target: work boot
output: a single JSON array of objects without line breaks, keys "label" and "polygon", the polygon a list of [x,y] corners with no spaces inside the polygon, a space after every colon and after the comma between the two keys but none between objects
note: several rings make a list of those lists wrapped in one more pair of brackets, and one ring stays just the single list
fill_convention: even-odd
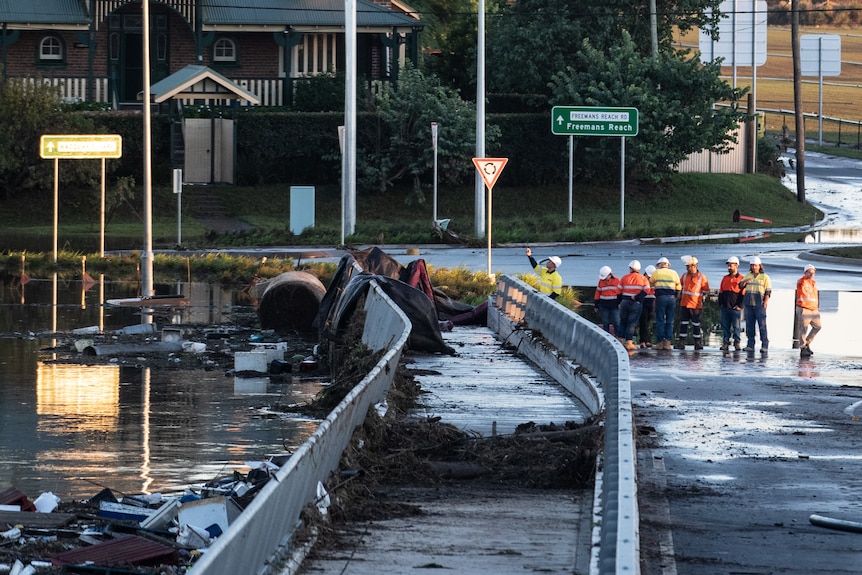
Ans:
[{"label": "work boot", "polygon": [[633,340],[630,339],[625,341],[625,348],[630,351],[637,350],[638,346],[634,344]]},{"label": "work boot", "polygon": [[673,349],[682,350],[686,349],[685,348],[685,344],[684,340],[680,339],[678,339],[676,344],[673,347]]},{"label": "work boot", "polygon": [[701,342],[702,341],[696,341],[694,344],[694,350],[703,350],[704,348],[704,347]]},{"label": "work boot", "polygon": [[662,349],[665,350],[672,350],[673,348],[671,343],[670,340],[664,340]]},{"label": "work boot", "polygon": [[723,351],[728,351],[729,349],[729,341],[724,341],[721,346],[720,349]]},{"label": "work boot", "polygon": [[814,354],[813,353],[808,346],[803,346],[805,347],[800,348],[800,356],[803,357],[809,357]]},{"label": "work boot", "polygon": [[737,341],[734,345],[734,350],[736,351],[740,351],[741,349],[741,344],[738,342]]}]

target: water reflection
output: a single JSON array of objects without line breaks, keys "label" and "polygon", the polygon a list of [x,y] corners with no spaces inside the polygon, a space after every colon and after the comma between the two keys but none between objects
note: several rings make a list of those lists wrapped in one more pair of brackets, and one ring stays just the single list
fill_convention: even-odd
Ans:
[{"label": "water reflection", "polygon": [[[101,278],[87,288],[79,281],[34,279],[23,285],[14,281],[0,285],[0,367],[0,462],[0,488],[14,485],[33,496],[49,490],[64,498],[85,499],[107,486],[119,493],[183,491],[189,484],[207,482],[245,463],[298,448],[317,428],[319,422],[285,415],[281,407],[307,402],[320,390],[321,382],[314,380],[255,381],[249,385],[220,371],[155,369],[134,358],[111,365],[84,366],[56,363],[57,336],[85,326],[98,326],[107,331],[142,322],[141,309],[103,306],[104,299],[135,296],[136,282],[108,282]],[[192,298],[189,307],[151,311],[160,324],[202,325],[238,323],[237,319],[257,314],[236,287],[193,282],[164,287],[168,292],[180,288]]]},{"label": "water reflection", "polygon": [[[138,282],[126,281],[107,281],[103,275],[92,284],[80,281],[60,278],[55,274],[51,279],[30,279],[22,285],[17,278],[0,281],[0,332],[68,332],[80,327],[94,325],[103,330],[112,330],[134,323],[140,323],[142,310],[136,307],[104,305],[108,300],[138,297]],[[196,282],[179,282],[171,284],[156,284],[156,293],[181,293],[188,296],[191,305],[142,311],[159,316],[160,321],[175,324],[207,325],[229,323],[235,319],[237,313],[254,313],[251,300],[236,286]]]},{"label": "water reflection", "polygon": [[37,431],[51,433],[58,420],[68,421],[72,418],[77,418],[76,431],[109,433],[115,431],[118,423],[119,409],[119,366],[95,366],[47,364],[40,361],[37,365],[36,380],[36,413],[41,417]]}]

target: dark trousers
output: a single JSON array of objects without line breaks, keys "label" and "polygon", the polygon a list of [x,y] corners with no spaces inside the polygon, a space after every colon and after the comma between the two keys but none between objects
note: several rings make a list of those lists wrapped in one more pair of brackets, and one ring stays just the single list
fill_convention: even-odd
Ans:
[{"label": "dark trousers", "polygon": [[701,321],[702,315],[702,309],[681,307],[680,312],[680,318],[679,339],[686,342],[690,326],[695,343],[698,343],[702,337]]},{"label": "dark trousers", "polygon": [[639,321],[639,342],[644,343],[651,342],[650,327],[654,314],[655,298],[647,298],[643,300],[641,315]]},{"label": "dark trousers", "polygon": [[620,325],[623,332],[621,336],[624,340],[632,340],[634,336],[634,332],[640,318],[642,307],[641,303],[631,298],[624,298],[620,305]]}]

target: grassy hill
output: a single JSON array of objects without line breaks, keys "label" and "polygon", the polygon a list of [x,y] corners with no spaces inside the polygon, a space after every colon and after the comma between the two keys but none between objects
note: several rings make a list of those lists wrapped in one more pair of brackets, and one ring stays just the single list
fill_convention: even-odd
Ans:
[{"label": "grassy hill", "polygon": [[[862,118],[862,109],[858,104],[862,99],[862,36],[858,32],[858,28],[820,26],[800,28],[800,35],[813,34],[837,34],[841,41],[841,75],[832,77],[824,77],[823,94],[823,117],[839,118],[849,121],[841,126],[842,143],[858,144],[860,136],[858,123]],[[792,40],[790,27],[769,26],[767,33],[767,62],[756,70],[756,105],[759,110],[783,110],[790,114],[794,110]],[[816,116],[819,111],[819,78],[815,76],[804,76],[802,84],[803,113]],[[791,132],[795,132],[794,118],[783,113],[766,112],[766,131],[779,134],[785,121]],[[678,35],[677,41],[679,48],[697,50],[699,42],[699,31],[693,31],[683,35]],[[736,70],[736,86],[741,87],[753,87],[752,68],[738,66]],[[838,142],[839,123],[830,121],[824,123],[824,140]],[[806,122],[806,133],[809,138],[818,133],[818,120],[810,117]],[[725,66],[722,71],[727,81],[732,82],[732,66]]]}]

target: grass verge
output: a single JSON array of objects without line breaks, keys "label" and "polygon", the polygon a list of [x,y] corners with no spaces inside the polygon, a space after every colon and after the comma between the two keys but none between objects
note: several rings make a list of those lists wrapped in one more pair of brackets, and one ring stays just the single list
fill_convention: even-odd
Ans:
[{"label": "grass verge", "polygon": [[[569,218],[570,197],[566,184],[525,189],[495,188],[490,203],[485,199],[485,215],[492,213],[492,223],[480,222],[495,243],[573,242],[700,234],[762,228],[762,223],[732,221],[733,212],[771,220],[775,226],[786,227],[810,224],[821,216],[817,208],[797,202],[795,195],[773,177],[763,175],[703,174],[677,174],[660,187],[627,185],[626,189],[575,185],[571,194],[571,222]],[[213,186],[207,190],[224,206],[222,217],[253,226],[251,230],[226,232],[206,228],[206,219],[195,217],[195,205],[188,205],[182,219],[182,246],[191,249],[234,246],[286,246],[339,245],[341,241],[341,190],[322,187],[316,191],[314,225],[296,235],[290,231],[290,196],[282,186],[247,188]],[[485,245],[486,237],[476,234],[476,196],[472,187],[438,189],[437,218],[451,219],[447,235],[433,233],[434,200],[429,189],[421,200],[401,189],[356,198],[356,232],[343,239],[353,245],[438,243],[453,242],[476,246]],[[5,202],[0,219],[0,250],[48,250],[52,232],[50,198],[33,197],[21,203]],[[98,211],[83,206],[62,206],[59,221],[60,246],[67,252],[95,252],[100,234]],[[178,219],[170,190],[154,190],[153,239],[155,248],[177,246]],[[105,244],[107,250],[141,249],[144,227],[137,214],[117,212],[106,227]]]}]

